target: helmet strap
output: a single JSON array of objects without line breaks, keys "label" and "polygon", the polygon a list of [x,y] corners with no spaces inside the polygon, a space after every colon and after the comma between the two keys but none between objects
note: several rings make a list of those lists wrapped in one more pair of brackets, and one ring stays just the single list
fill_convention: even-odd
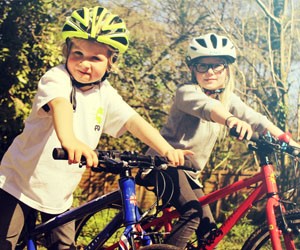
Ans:
[{"label": "helmet strap", "polygon": [[[69,56],[70,51],[72,46],[72,43],[70,38],[69,37],[66,41],[67,47],[67,54],[66,58],[65,67],[70,76],[70,77],[72,84],[72,89],[70,97],[70,101],[73,107],[73,111],[77,110],[76,109],[77,104],[76,99],[76,92],[75,88],[77,88],[79,89],[83,87],[97,85],[104,81],[109,75],[111,73],[108,71],[107,70],[101,79],[94,82],[88,83],[83,83],[79,82],[73,77],[68,68],[68,64],[67,64]],[[117,60],[117,56],[116,59],[114,60]]]},{"label": "helmet strap", "polygon": [[94,82],[88,83],[84,83],[78,82],[78,81],[74,79],[74,77],[70,75],[71,80],[72,82],[72,86],[73,84],[76,88],[80,88],[79,89],[83,87],[97,85],[103,81],[100,80]]},{"label": "helmet strap", "polygon": [[81,83],[75,80],[73,76],[71,74],[70,76],[72,84],[72,90],[70,96],[70,101],[72,105],[73,109],[74,112],[76,109],[77,104],[76,97],[76,88],[80,89],[81,88],[87,86],[97,85],[101,83],[101,80],[94,82],[86,84]]},{"label": "helmet strap", "polygon": [[225,88],[215,89],[217,90],[211,90],[203,88],[202,87],[203,92],[207,95],[209,96],[214,95],[216,94],[217,96],[222,93],[224,92]]},{"label": "helmet strap", "polygon": [[93,82],[85,84],[77,81],[71,74],[68,69],[67,64],[67,62],[66,61],[65,67],[70,76],[70,77],[72,84],[72,90],[70,96],[70,101],[72,105],[73,109],[74,113],[75,112],[77,104],[76,99],[76,88],[80,89],[81,88],[87,86],[97,85],[104,81],[109,75],[109,73],[107,70],[104,75],[100,80]]},{"label": "helmet strap", "polygon": [[72,86],[73,85],[78,88],[80,89],[82,87],[95,85],[99,84],[105,80],[109,75],[110,74],[107,70],[101,79],[94,82],[88,83],[82,83],[78,81],[73,77],[68,68],[67,61],[69,60],[66,60],[65,67],[70,76],[72,82]]},{"label": "helmet strap", "polygon": [[[208,96],[216,95],[216,99],[218,99],[219,95],[220,94],[224,92],[225,88],[220,88],[215,90],[211,90],[203,88],[202,87],[203,92]],[[192,83],[199,85],[197,84],[199,84],[193,71],[192,70],[191,76],[192,74],[192,80],[191,78]]]}]

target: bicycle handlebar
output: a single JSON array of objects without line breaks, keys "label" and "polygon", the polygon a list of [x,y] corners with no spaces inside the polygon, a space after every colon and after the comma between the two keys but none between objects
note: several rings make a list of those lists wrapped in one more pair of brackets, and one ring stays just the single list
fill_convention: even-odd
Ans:
[{"label": "bicycle handlebar", "polygon": [[[167,157],[157,156],[143,155],[136,152],[129,151],[125,151],[121,152],[116,150],[111,150],[105,151],[96,149],[94,150],[98,157],[99,162],[106,163],[112,165],[117,164],[124,161],[129,163],[129,165],[133,166],[137,166],[141,168],[149,168],[166,169],[169,165]],[[54,148],[52,155],[54,159],[59,160],[68,160],[68,154],[66,150],[62,148]],[[193,168],[185,166],[178,166],[175,168],[195,172],[198,171]],[[81,157],[81,162],[85,162],[85,157]]]},{"label": "bicycle handlebar", "polygon": [[[141,161],[149,163],[153,163],[155,165],[164,164],[168,163],[168,161],[162,157],[156,157],[155,161],[149,156],[144,155],[140,155],[134,152],[126,151],[122,152],[114,150],[110,150],[106,151],[102,150],[96,150],[98,149],[94,150],[97,155],[99,160],[105,160],[107,156],[111,159],[119,159],[123,161]],[[68,158],[68,154],[66,150],[62,148],[54,148],[53,153],[53,158],[57,160],[67,160]],[[85,159],[83,156],[81,159],[83,162]]]},{"label": "bicycle handlebar", "polygon": [[[255,148],[252,144],[251,149],[257,151],[263,151],[272,152],[277,151],[288,154],[295,157],[300,157],[300,148],[294,147],[283,141],[281,141],[277,139],[270,135],[266,136],[261,136],[256,133],[254,133],[250,140],[250,141],[255,143],[256,147]],[[238,137],[239,137],[239,133],[237,133],[236,128],[237,127],[232,127],[229,132],[231,136]],[[246,134],[245,137],[247,136]]]}]

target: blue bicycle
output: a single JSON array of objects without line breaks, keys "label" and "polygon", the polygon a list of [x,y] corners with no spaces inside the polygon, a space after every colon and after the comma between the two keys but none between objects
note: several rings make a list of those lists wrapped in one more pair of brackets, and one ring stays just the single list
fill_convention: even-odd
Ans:
[{"label": "blue bicycle", "polygon": [[[46,245],[44,234],[59,226],[74,220],[76,225],[76,241],[78,244],[78,249],[109,249],[130,250],[128,249],[158,250],[177,249],[176,247],[165,244],[155,244],[163,241],[157,240],[162,232],[153,232],[149,233],[144,231],[141,226],[142,221],[149,211],[142,214],[138,208],[136,199],[135,182],[131,172],[132,168],[153,169],[162,169],[168,167],[168,161],[163,157],[154,156],[156,157],[141,155],[133,152],[103,151],[97,151],[99,162],[98,166],[91,171],[112,173],[120,176],[119,183],[119,190],[107,194],[92,200],[83,205],[68,211],[57,216],[46,222],[27,229],[20,238],[17,249],[24,249],[26,245],[28,250],[34,250],[39,249],[38,246]],[[62,149],[56,148],[53,152],[54,159],[67,159],[67,153]],[[118,243],[111,245],[110,239],[118,237]],[[85,164],[83,158],[81,164]]]}]

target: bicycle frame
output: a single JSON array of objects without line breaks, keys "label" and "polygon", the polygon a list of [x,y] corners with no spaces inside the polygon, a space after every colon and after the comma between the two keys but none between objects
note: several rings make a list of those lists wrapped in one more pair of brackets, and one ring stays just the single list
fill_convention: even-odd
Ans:
[{"label": "bicycle frame", "polygon": [[[133,250],[137,248],[135,245],[134,240],[137,236],[141,241],[143,246],[147,246],[152,244],[151,238],[146,233],[139,223],[139,220],[141,216],[138,210],[136,195],[135,184],[136,186],[134,179],[131,175],[130,168],[120,175],[119,183],[120,191],[122,198],[122,202],[124,211],[119,213],[97,236],[85,249],[96,249],[99,242],[102,244],[111,236],[113,232],[111,230],[122,225],[120,223],[121,220],[125,227],[124,231],[119,242],[112,245],[106,248],[107,250],[111,249],[112,250],[119,246],[119,250],[128,250],[131,246]],[[120,216],[124,216],[122,220],[120,218]],[[95,248],[92,246],[96,246]]]},{"label": "bicycle frame", "polygon": [[73,220],[82,218],[87,215],[94,213],[100,210],[106,202],[108,198],[112,203],[120,200],[120,193],[115,191],[90,201],[85,204],[81,206],[68,211],[57,216],[44,223],[38,225],[31,231],[29,233],[27,241],[27,250],[36,250],[35,241],[36,236],[41,235],[52,230],[57,227],[69,222]]},{"label": "bicycle frame", "polygon": [[[254,176],[241,180],[203,196],[199,200],[202,206],[212,203],[240,190],[254,186],[254,190],[250,192],[248,196],[232,213],[214,233],[214,242],[208,246],[206,246],[206,250],[214,249],[216,246],[232,228],[245,214],[246,212],[250,210],[254,203],[260,200],[266,194],[266,209],[267,221],[273,250],[282,250],[280,239],[282,232],[278,229],[276,219],[276,214],[278,214],[280,210],[285,211],[285,209],[278,195],[278,191],[275,177],[274,166],[270,164],[267,156],[267,152],[264,152],[259,155],[262,162],[261,171]],[[154,225],[156,231],[163,227],[164,227],[166,231],[170,232],[172,219],[177,218],[179,215],[177,211],[164,210],[162,216],[154,219],[149,223],[146,224],[142,227],[146,230]],[[288,234],[283,234],[286,249],[291,250],[297,250],[293,242],[292,237]]]},{"label": "bicycle frame", "polygon": [[133,177],[131,177],[131,173],[130,169],[125,171],[124,175],[120,178],[119,182],[119,186],[121,191],[122,197],[122,202],[124,210],[124,221],[125,229],[123,233],[119,242],[119,249],[126,250],[130,248],[131,245],[134,250],[135,248],[134,238],[139,237],[142,241],[142,245],[147,246],[152,244],[151,238],[150,238],[138,223],[141,216],[138,210],[137,203],[135,187],[135,182]]},{"label": "bicycle frame", "polygon": [[[120,196],[121,194],[123,212],[120,212],[109,225],[92,240],[86,248],[90,250],[96,249],[99,243],[104,243],[107,239],[113,233],[112,229],[121,226],[120,222],[124,222],[125,228],[118,244],[120,250],[126,250],[130,248],[135,249],[134,239],[138,237],[141,241],[143,246],[147,246],[152,244],[151,238],[147,235],[138,222],[141,216],[138,210],[135,187],[135,183],[134,179],[131,175],[130,168],[122,173],[119,181],[119,192],[115,191],[103,196],[97,198],[77,208],[71,210],[59,215],[44,223],[37,225],[33,231],[31,231],[27,242],[27,250],[36,250],[35,241],[35,237],[50,231],[55,228],[76,219],[80,219],[87,215],[92,214],[100,210],[108,198],[111,202],[120,200]],[[115,249],[115,245],[113,249]]]}]

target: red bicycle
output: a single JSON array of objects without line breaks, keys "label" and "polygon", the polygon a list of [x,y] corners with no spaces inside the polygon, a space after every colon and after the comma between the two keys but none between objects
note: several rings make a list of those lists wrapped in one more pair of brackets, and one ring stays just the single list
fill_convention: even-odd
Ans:
[{"label": "red bicycle", "polygon": [[[206,239],[196,240],[189,243],[186,249],[192,249],[207,250],[214,249],[225,236],[252,207],[259,202],[264,202],[266,216],[264,222],[246,239],[242,249],[247,250],[269,249],[278,250],[300,250],[300,210],[295,202],[285,199],[280,190],[276,180],[277,177],[275,167],[270,160],[272,156],[276,156],[283,153],[289,155],[297,165],[300,149],[290,146],[283,140],[278,140],[267,134],[266,136],[255,139],[249,145],[250,150],[255,151],[260,161],[260,171],[253,176],[236,182],[206,195],[198,200],[203,205],[210,204],[229,195],[244,189],[250,190],[247,196],[242,203],[238,205],[227,219],[216,230],[212,230]],[[120,238],[120,234],[124,231],[124,227],[121,214],[123,213],[121,206],[113,206],[116,202],[107,202],[99,214],[94,213],[80,221],[80,226],[78,229],[78,238],[85,233],[84,225],[88,225],[89,230],[94,224],[94,234],[101,235],[103,243],[99,249],[118,249],[118,242]],[[172,230],[172,224],[180,214],[175,210],[169,209],[165,209],[157,214],[150,216],[148,211],[142,213],[137,222],[152,239],[153,243],[163,243],[163,239],[165,235]],[[103,227],[99,228],[99,224],[92,222],[102,220],[110,215],[111,221],[103,223]],[[122,200],[118,190],[114,192],[115,199],[122,203]],[[145,246],[140,249],[146,250],[153,249],[152,246]],[[105,231],[109,228],[109,234],[105,234],[105,239],[101,232]],[[297,168],[294,168],[295,173],[299,174]],[[295,183],[294,192],[298,191]],[[110,212],[111,208],[115,210],[113,213]]]},{"label": "red bicycle", "polygon": [[[276,174],[274,165],[270,161],[270,155],[278,153],[284,153],[289,155],[297,162],[300,153],[300,149],[290,146],[285,142],[285,138],[278,140],[269,135],[258,138],[252,138],[253,144],[249,144],[249,149],[256,152],[260,160],[261,167],[260,172],[251,177],[236,182],[202,197],[199,200],[202,206],[212,203],[229,195],[244,189],[252,189],[245,200],[239,205],[217,230],[213,230],[207,238],[198,242],[192,242],[188,248],[193,249],[207,250],[214,249],[223,238],[242,217],[259,201],[265,201],[266,220],[245,242],[242,248],[244,250],[272,249],[275,250],[293,250],[300,249],[300,209],[297,208],[296,203],[291,202],[282,198],[276,180]],[[163,227],[168,233],[171,229],[171,221],[180,215],[174,210],[166,209],[160,217],[154,218],[143,225],[144,230],[150,229],[154,231],[159,231]],[[286,208],[291,206],[294,208],[290,210]],[[234,129],[230,134],[235,135]]]}]

